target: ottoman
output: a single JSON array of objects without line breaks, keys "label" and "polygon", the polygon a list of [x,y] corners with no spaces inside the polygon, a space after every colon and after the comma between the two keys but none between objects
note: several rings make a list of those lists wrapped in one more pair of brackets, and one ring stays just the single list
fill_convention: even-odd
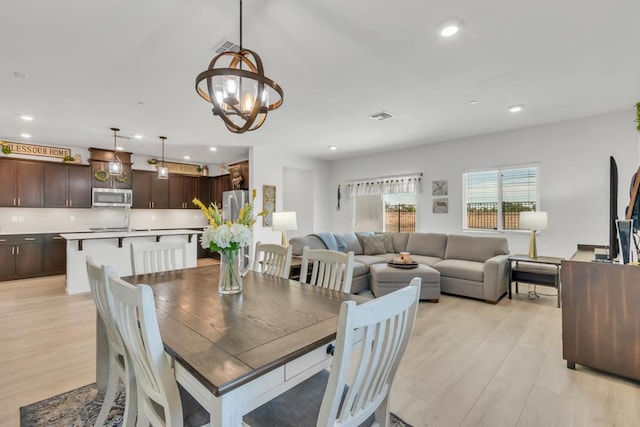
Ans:
[{"label": "ottoman", "polygon": [[418,276],[422,279],[420,297],[421,300],[428,300],[431,302],[439,302],[440,294],[440,273],[435,269],[423,264],[419,264],[418,267],[409,269],[392,267],[385,264],[374,264],[370,266],[371,284],[371,291],[377,297],[387,294],[408,285],[411,279]]}]

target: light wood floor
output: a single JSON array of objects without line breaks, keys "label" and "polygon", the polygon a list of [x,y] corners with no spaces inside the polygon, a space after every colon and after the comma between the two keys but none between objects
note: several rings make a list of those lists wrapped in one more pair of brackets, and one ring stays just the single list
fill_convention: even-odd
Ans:
[{"label": "light wood floor", "polygon": [[[497,305],[451,296],[443,296],[439,304],[421,303],[414,334],[398,374],[392,394],[392,410],[414,426],[465,426],[470,425],[503,426],[638,426],[640,422],[640,384],[578,366],[576,371],[568,370],[562,357],[560,309],[555,308],[555,297],[545,297],[534,301],[521,294],[517,300],[504,299]],[[64,293],[64,276],[0,283],[0,426],[19,426],[19,407],[93,382],[95,378],[95,310],[89,294],[68,296]]]}]

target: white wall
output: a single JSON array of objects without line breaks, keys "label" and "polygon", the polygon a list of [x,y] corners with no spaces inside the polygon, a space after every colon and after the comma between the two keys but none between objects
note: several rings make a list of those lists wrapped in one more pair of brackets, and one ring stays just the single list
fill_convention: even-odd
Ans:
[{"label": "white wall", "polygon": [[313,180],[313,171],[294,168],[285,167],[283,173],[282,210],[286,212],[294,211],[296,214],[297,230],[287,231],[287,239],[298,236],[302,236],[313,233],[314,215],[314,211],[316,203],[314,196],[313,187],[309,185]]},{"label": "white wall", "polygon": [[[578,244],[608,244],[609,156],[613,155],[618,163],[620,185],[619,196],[619,215],[623,216],[623,208],[628,202],[628,182],[637,168],[640,155],[639,141],[634,124],[634,110],[620,112],[594,117],[527,128],[514,131],[476,137],[356,158],[334,161],[331,165],[331,188],[353,179],[417,172],[423,172],[423,192],[419,197],[419,231],[430,232],[462,233],[462,173],[474,169],[533,163],[540,164],[540,209],[549,213],[549,229],[538,234],[538,252],[542,255],[570,257]],[[432,214],[431,180],[444,179],[449,181],[449,214]],[[346,198],[340,213],[330,208],[332,231],[341,232],[352,230],[353,200]],[[520,232],[507,232],[511,253],[526,253],[528,249],[528,234]]]},{"label": "white wall", "polygon": [[[311,181],[296,184],[311,190],[314,198],[313,217],[313,232],[331,230],[330,212],[327,211],[327,202],[330,192],[329,162],[305,157],[295,156],[283,151],[279,151],[263,146],[257,146],[250,149],[250,189],[257,189],[257,196],[254,202],[254,211],[259,212],[262,208],[262,185],[276,185],[276,211],[283,211],[284,168],[293,168],[310,171],[307,175]],[[272,231],[270,227],[263,227],[261,219],[254,225],[254,241],[280,243],[281,233]],[[287,236],[294,236],[293,232],[288,232]]]}]

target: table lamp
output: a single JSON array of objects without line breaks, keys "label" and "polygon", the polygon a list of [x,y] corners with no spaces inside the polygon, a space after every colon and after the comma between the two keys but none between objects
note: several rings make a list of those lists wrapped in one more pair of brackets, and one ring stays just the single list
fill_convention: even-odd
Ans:
[{"label": "table lamp", "polygon": [[297,228],[296,211],[290,212],[272,212],[272,231],[282,231],[282,245],[287,247],[286,231],[291,230],[296,230]]},{"label": "table lamp", "polygon": [[519,217],[519,228],[522,229],[531,231],[530,237],[529,258],[537,258],[536,236],[535,233],[539,230],[546,230],[548,225],[547,216],[547,212],[535,212],[529,211],[527,212],[520,212]]}]

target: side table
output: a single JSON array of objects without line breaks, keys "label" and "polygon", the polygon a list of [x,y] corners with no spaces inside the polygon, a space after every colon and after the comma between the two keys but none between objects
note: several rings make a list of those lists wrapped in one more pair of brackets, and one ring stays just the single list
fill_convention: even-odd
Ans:
[{"label": "side table", "polygon": [[535,258],[531,258],[526,255],[512,255],[508,257],[510,269],[509,280],[509,299],[512,299],[512,282],[516,282],[516,293],[518,293],[518,283],[520,282],[553,287],[557,289],[557,307],[560,308],[561,304],[561,292],[560,269],[563,258],[547,257],[542,256]]}]

